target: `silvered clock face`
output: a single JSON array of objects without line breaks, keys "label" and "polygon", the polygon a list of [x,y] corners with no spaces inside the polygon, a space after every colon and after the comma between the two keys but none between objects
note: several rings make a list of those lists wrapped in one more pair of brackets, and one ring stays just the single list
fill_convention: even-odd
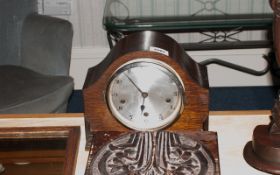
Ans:
[{"label": "silvered clock face", "polygon": [[180,78],[173,69],[164,63],[153,59],[137,59],[122,66],[115,72],[111,79],[107,89],[106,97],[108,105],[112,113],[121,123],[130,128],[143,131],[160,129],[168,125],[174,121],[181,111],[183,100],[183,86]]}]

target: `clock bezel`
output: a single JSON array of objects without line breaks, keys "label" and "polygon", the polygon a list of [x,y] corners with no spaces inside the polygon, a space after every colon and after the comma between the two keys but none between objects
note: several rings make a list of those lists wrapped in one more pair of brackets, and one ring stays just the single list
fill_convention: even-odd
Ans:
[{"label": "clock bezel", "polygon": [[[139,131],[156,131],[164,128],[168,126],[174,122],[181,113],[183,111],[184,105],[186,98],[184,98],[184,92],[185,88],[182,79],[174,69],[165,63],[161,61],[150,58],[137,58],[137,59],[129,61],[119,67],[112,75],[109,81],[108,85],[106,89],[105,97],[108,107],[109,108],[111,112],[113,117],[114,117],[125,126],[131,129]],[[138,67],[136,66],[141,66],[142,64],[146,64],[146,65],[160,69],[171,77],[171,75],[174,82],[175,82],[178,90],[178,101],[176,106],[172,113],[167,117],[167,119],[160,123],[155,124],[152,128],[152,126],[148,127],[148,125],[143,126],[139,126],[125,118],[116,108],[113,102],[112,97],[111,90],[114,79],[122,73],[131,68]]]}]

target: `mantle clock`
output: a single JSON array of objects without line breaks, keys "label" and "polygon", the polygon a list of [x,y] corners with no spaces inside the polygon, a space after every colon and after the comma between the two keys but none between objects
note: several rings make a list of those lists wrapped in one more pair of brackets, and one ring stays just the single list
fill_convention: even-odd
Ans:
[{"label": "mantle clock", "polygon": [[162,174],[170,173],[177,174],[219,174],[218,154],[216,133],[207,131],[209,109],[208,108],[209,99],[208,84],[208,79],[206,67],[200,65],[190,58],[176,41],[163,34],[150,31],[146,31],[132,34],[121,40],[115,46],[101,63],[89,69],[83,89],[87,143],[87,148],[91,148],[88,163],[87,174],[143,174],[147,173]]}]

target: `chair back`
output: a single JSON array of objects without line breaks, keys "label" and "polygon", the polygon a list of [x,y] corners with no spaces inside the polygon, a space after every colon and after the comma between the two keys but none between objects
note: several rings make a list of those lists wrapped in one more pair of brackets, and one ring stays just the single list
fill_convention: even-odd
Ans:
[{"label": "chair back", "polygon": [[15,65],[19,65],[21,61],[20,58],[21,58],[20,53],[21,55],[20,49],[21,41],[20,43],[21,37],[21,33],[23,22],[26,16],[30,14],[30,13],[34,13],[37,12],[37,1],[35,0],[0,0],[0,65],[8,65],[6,64]]},{"label": "chair back", "polygon": [[62,19],[48,16],[44,15],[32,14],[25,19],[22,31],[21,48],[21,66],[25,67],[44,74],[53,75],[68,75],[70,66],[72,45],[73,31],[72,25],[69,21]]}]

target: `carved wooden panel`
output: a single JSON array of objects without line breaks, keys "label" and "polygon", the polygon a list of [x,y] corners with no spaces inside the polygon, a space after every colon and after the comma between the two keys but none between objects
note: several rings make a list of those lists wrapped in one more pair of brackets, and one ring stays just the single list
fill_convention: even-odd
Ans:
[{"label": "carved wooden panel", "polygon": [[279,15],[280,11],[280,1],[278,0],[269,0],[271,7],[274,11],[276,15]]},{"label": "carved wooden panel", "polygon": [[[205,175],[218,174],[219,170],[218,162],[214,159],[215,154],[206,148],[203,143],[194,139],[188,135],[181,133],[175,133],[163,131],[159,132],[136,132],[124,135],[110,142],[106,145],[94,155],[90,155],[94,158],[90,162],[87,174],[90,175],[118,175],[122,174],[127,175],[144,175],[148,174],[155,175],[186,175],[190,174],[197,175]],[[214,138],[210,136],[209,138]]]}]

